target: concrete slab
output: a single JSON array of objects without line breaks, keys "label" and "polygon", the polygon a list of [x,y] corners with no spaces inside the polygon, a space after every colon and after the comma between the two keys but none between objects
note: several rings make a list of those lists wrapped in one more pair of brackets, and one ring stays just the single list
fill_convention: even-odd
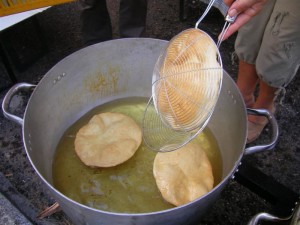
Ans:
[{"label": "concrete slab", "polygon": [[4,196],[0,193],[0,224],[5,225],[32,225],[32,224],[16,207]]}]

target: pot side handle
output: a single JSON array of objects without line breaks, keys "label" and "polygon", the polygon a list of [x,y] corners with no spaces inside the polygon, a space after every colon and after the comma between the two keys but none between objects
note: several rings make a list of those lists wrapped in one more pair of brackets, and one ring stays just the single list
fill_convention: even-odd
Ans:
[{"label": "pot side handle", "polygon": [[271,126],[272,132],[271,140],[270,143],[263,145],[252,146],[245,149],[245,154],[251,154],[257,152],[263,151],[265,150],[269,150],[273,149],[277,141],[279,135],[279,131],[277,122],[273,114],[269,111],[265,109],[251,109],[247,108],[247,113],[252,115],[263,116],[264,116],[268,119]]},{"label": "pot side handle", "polygon": [[[273,216],[264,212],[256,215],[252,218],[248,225],[252,225],[259,224],[258,221],[263,220],[275,220],[279,218],[285,220],[289,218],[292,213],[296,211],[300,211],[299,205],[300,203],[300,195],[286,186],[277,181],[273,176],[265,174],[261,170],[257,168],[247,161],[243,160],[234,174],[234,178],[237,182],[245,187],[250,191],[266,201],[272,205],[271,213],[277,216]],[[297,207],[299,210],[295,210]]]},{"label": "pot side handle", "polygon": [[8,119],[17,123],[21,125],[23,125],[23,118],[21,118],[9,112],[9,109],[10,103],[12,99],[19,91],[24,90],[30,90],[36,86],[36,85],[31,84],[27,83],[18,83],[11,87],[10,89],[5,96],[2,103],[2,109],[4,116]]},{"label": "pot side handle", "polygon": [[251,219],[248,223],[247,225],[255,225],[259,224],[260,221],[275,221],[273,222],[287,221],[291,219],[292,217],[292,215],[288,217],[284,218],[281,218],[268,213],[262,212],[257,214],[253,217]]}]

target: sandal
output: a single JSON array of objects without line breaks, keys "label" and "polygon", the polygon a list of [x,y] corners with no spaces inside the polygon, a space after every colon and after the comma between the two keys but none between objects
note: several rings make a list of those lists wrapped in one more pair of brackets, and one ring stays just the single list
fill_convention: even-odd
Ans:
[{"label": "sandal", "polygon": [[[248,144],[254,141],[258,138],[265,127],[268,123],[269,122],[268,119],[265,118],[265,119],[259,122],[248,121],[250,120],[248,118],[247,124],[248,128],[247,140],[247,144]],[[273,114],[275,113],[275,108],[269,111]]]},{"label": "sandal", "polygon": [[260,135],[266,125],[267,125],[268,121],[268,120],[263,121],[265,122],[260,123],[256,123],[248,120],[248,129],[247,140],[247,144],[248,144],[256,140]]},{"label": "sandal", "polygon": [[255,104],[255,100],[254,96],[249,97],[251,98],[244,99],[245,104],[247,108],[253,108],[254,104]]}]

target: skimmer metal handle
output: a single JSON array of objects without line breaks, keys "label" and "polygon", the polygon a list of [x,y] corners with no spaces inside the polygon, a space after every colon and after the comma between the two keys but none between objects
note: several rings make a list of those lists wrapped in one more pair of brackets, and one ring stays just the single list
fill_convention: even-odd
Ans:
[{"label": "skimmer metal handle", "polygon": [[204,18],[207,14],[213,5],[215,1],[216,0],[211,0],[208,5],[206,9],[202,15],[196,23],[195,28],[199,28],[198,27],[200,23]]},{"label": "skimmer metal handle", "polygon": [[227,14],[225,18],[225,23],[222,30],[220,34],[220,36],[217,43],[217,47],[220,48],[221,42],[222,44],[223,39],[231,24],[235,22],[237,15],[233,16],[232,17]]}]

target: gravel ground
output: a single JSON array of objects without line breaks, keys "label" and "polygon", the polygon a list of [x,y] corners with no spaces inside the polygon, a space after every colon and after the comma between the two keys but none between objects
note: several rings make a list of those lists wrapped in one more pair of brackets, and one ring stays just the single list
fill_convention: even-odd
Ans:
[{"label": "gravel ground", "polygon": [[[31,166],[24,149],[22,141],[22,127],[6,119],[0,113],[0,168],[2,184],[0,191],[18,207],[20,211],[35,224],[72,224],[63,212],[59,212],[41,220],[36,218],[38,213],[56,201],[43,189],[43,185]],[[278,142],[274,150],[246,156],[242,160],[252,165],[300,195],[300,149],[299,136],[300,126],[299,122],[300,100],[300,72],[288,87],[282,103],[277,105],[276,117],[280,130]],[[77,3],[71,3],[53,7],[38,15],[37,18],[41,27],[47,49],[45,54],[35,59],[33,63],[20,72],[15,66],[14,71],[19,83],[23,81],[36,84],[54,65],[67,56],[83,47],[80,30],[79,12]],[[272,210],[272,205],[232,179],[224,190],[220,198],[209,212],[199,221],[199,225],[206,224],[246,224],[249,219],[258,212]],[[187,28],[193,27],[198,16],[204,9],[204,5],[196,2],[187,4],[185,10],[187,18],[183,22],[179,18],[179,1],[160,1],[152,0],[149,5],[146,37],[168,40],[181,31]],[[18,50],[23,61],[38,54],[43,44],[33,29],[32,22],[28,20],[2,33]],[[221,45],[221,52],[225,69],[235,80],[237,72],[237,63],[232,57],[235,35]],[[212,10],[200,27],[206,30],[215,40],[223,25],[223,18],[217,10]],[[18,115],[22,115],[26,106],[29,96],[25,93],[14,98],[11,107],[13,112]],[[1,103],[11,83],[3,65],[0,62],[0,99]],[[118,38],[117,23],[117,3],[110,1],[109,6],[114,26],[114,36]],[[268,134],[264,134],[256,144],[267,142]]]}]

